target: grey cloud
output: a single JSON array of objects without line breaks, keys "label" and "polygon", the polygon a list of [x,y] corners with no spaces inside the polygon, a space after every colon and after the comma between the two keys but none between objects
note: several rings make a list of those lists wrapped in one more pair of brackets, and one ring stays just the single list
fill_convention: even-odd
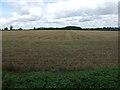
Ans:
[{"label": "grey cloud", "polygon": [[[22,4],[18,2],[14,3],[8,2],[10,6],[10,8],[12,8],[16,9],[16,13],[17,13],[19,17],[18,16],[15,20],[13,15],[12,17],[12,14],[6,15],[2,14],[2,17],[1,16],[0,14],[0,18],[3,18],[7,19],[7,21],[3,24],[4,26],[13,24],[17,26],[30,27],[39,25],[46,26],[63,26],[71,24],[80,25],[84,27],[85,26],[93,26],[99,24],[98,26],[101,26],[105,24],[112,25],[116,25],[117,20],[111,20],[111,18],[114,18],[110,15],[117,15],[117,3],[113,1],[115,1],[116,0],[111,1],[113,0],[107,2],[104,0],[105,2],[105,3],[99,5],[95,8],[90,8],[85,6],[83,7],[79,6],[79,3],[77,8],[76,6],[76,9],[68,4],[67,8],[64,7],[66,7],[65,5],[61,5],[57,6],[57,8],[53,6],[53,10],[47,6],[52,5],[51,3],[47,4],[45,4],[38,2],[28,2],[24,4]],[[30,11],[31,8],[35,8],[33,7],[39,7],[43,10],[41,10],[42,15],[41,16],[32,14]],[[103,24],[99,23],[96,22],[104,22]],[[103,15],[108,15],[107,18]],[[71,1],[70,0],[66,0],[66,2],[67,4],[67,1]],[[81,18],[76,18],[76,17],[80,17]],[[78,1],[80,0],[76,0]],[[75,6],[74,4],[73,6]],[[56,3],[57,5],[57,2]],[[61,20],[62,19],[64,20]],[[106,20],[107,19],[109,20]],[[35,24],[32,24],[33,23]]]},{"label": "grey cloud", "polygon": [[120,2],[119,0],[118,7],[118,25],[120,28]]},{"label": "grey cloud", "polygon": [[83,20],[79,20],[79,22],[87,22],[92,20],[89,19],[81,19]]},{"label": "grey cloud", "polygon": [[[65,8],[61,9],[60,10],[59,12],[59,8],[58,10],[56,8],[53,14],[53,18],[57,19],[69,17],[80,16],[84,16],[85,14],[89,16],[90,14],[90,16],[97,15],[104,15],[117,14],[118,10],[117,9],[117,2],[111,1],[106,1],[103,5],[99,4],[101,5],[98,4],[98,5],[95,9],[84,7],[81,8],[81,7],[74,9],[76,10],[68,9],[66,8],[72,8],[70,7]],[[61,4],[60,6],[57,7],[60,8],[62,8]],[[86,21],[88,21],[87,19]]]},{"label": "grey cloud", "polygon": [[93,15],[91,16],[84,16],[78,21],[81,22],[89,22],[90,21],[102,19],[103,18],[99,15]]}]

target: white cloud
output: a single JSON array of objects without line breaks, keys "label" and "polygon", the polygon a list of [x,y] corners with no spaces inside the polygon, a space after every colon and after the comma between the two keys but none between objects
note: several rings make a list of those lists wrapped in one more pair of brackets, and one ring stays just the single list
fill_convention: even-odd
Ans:
[{"label": "white cloud", "polygon": [[[15,11],[5,15],[5,12],[0,15],[0,25],[3,25],[0,27],[5,27],[11,25],[11,24],[15,26],[14,27],[18,28],[19,27],[29,28],[36,26],[36,27],[45,26],[59,26],[74,25],[78,25],[83,27],[87,27],[112,26],[117,26],[118,19],[117,16],[118,11],[117,7],[118,3],[119,0],[59,0],[54,2],[53,1],[55,0],[48,0],[42,1],[44,0],[18,0],[7,0],[6,2],[9,6],[11,8],[15,10]],[[45,1],[53,2],[53,3],[45,3],[47,2]]]},{"label": "white cloud", "polygon": [[48,15],[50,15],[49,18],[55,18],[70,17],[74,16],[89,15],[93,15],[98,14],[96,15],[102,14],[106,14],[117,13],[117,1],[119,0],[111,0],[113,1],[107,0],[88,0],[90,1],[86,0],[69,0],[67,1],[60,1],[52,4],[48,4]]}]

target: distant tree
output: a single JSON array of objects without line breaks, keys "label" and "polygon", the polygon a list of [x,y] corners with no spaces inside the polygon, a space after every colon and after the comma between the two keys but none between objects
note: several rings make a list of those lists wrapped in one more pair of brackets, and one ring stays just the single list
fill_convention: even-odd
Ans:
[{"label": "distant tree", "polygon": [[10,29],[11,30],[13,30],[13,26],[11,24]]},{"label": "distant tree", "polygon": [[24,30],[21,28],[17,29],[20,30]]},{"label": "distant tree", "polygon": [[33,29],[36,30],[35,26]]},{"label": "distant tree", "polygon": [[81,30],[82,28],[81,27],[73,26],[66,26],[65,29],[68,30]]},{"label": "distant tree", "polygon": [[8,30],[8,27],[5,27],[4,30]]}]

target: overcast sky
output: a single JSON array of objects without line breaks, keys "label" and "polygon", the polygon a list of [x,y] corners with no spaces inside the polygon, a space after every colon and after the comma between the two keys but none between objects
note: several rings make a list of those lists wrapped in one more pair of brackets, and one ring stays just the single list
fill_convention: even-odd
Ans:
[{"label": "overcast sky", "polygon": [[12,24],[14,28],[18,28],[20,27],[24,28],[43,27],[62,27],[66,26],[71,25],[79,26],[84,28],[85,27],[117,27],[118,25],[118,1],[120,0],[0,0],[0,28],[8,27]]}]

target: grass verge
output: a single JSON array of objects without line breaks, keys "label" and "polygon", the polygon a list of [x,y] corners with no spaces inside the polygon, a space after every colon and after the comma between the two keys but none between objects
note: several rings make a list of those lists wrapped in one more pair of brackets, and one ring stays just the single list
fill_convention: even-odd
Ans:
[{"label": "grass verge", "polygon": [[3,84],[3,89],[8,88],[118,88],[120,84],[120,78],[118,76],[120,68],[96,68],[96,69],[88,71],[69,72],[64,73],[56,72],[33,72],[21,73],[7,72],[5,71],[4,70],[2,79],[3,81],[2,86]]}]

